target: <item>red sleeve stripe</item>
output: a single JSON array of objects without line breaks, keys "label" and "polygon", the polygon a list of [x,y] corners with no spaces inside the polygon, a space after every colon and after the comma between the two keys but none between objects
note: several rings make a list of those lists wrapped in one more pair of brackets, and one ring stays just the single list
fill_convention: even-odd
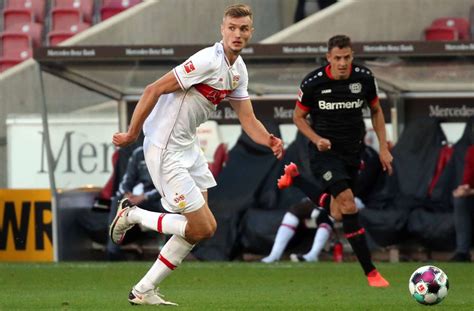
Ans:
[{"label": "red sleeve stripe", "polygon": [[176,71],[176,67],[175,69],[174,67],[173,72],[182,90],[185,90],[185,88],[182,82],[179,77],[179,76]]},{"label": "red sleeve stripe", "polygon": [[296,101],[296,105],[302,110],[306,112],[309,112],[310,110],[310,108],[304,105],[299,101]]},{"label": "red sleeve stripe", "polygon": [[177,266],[173,264],[168,260],[160,254],[158,258],[161,262],[167,266],[170,270],[174,270],[178,267]]},{"label": "red sleeve stripe", "polygon": [[379,102],[379,98],[377,95],[375,98],[370,101],[370,105],[371,107],[375,105],[378,100]]}]

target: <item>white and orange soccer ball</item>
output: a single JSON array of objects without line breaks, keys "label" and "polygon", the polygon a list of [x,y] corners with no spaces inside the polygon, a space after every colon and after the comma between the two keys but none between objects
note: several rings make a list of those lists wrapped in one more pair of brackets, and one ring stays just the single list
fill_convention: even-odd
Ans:
[{"label": "white and orange soccer ball", "polygon": [[427,265],[419,268],[414,271],[409,280],[409,291],[413,298],[418,302],[425,305],[432,305],[440,303],[448,294],[449,284],[447,275],[439,268],[431,265]]}]

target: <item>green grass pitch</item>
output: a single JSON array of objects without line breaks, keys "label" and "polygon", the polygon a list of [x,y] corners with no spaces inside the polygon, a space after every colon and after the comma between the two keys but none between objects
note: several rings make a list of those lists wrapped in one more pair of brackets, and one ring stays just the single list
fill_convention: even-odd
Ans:
[{"label": "green grass pitch", "polygon": [[[369,288],[359,265],[355,262],[338,264],[331,262],[309,263],[297,263],[283,262],[268,265],[260,263],[229,262],[186,262],[161,284],[161,290],[168,300],[179,303],[179,310],[365,310],[470,310],[474,310],[474,265],[467,263],[433,263],[447,273],[450,283],[450,288],[447,298],[437,306],[421,306],[408,294],[408,278],[415,269],[425,263],[378,263],[378,268],[391,283],[389,288]],[[127,296],[131,286],[139,280],[147,270],[152,262],[133,262],[119,263],[97,262],[78,262],[74,263],[44,264],[28,264],[0,263],[0,310],[124,310],[132,308],[127,301]],[[156,308],[151,306],[138,306],[131,310]]]}]

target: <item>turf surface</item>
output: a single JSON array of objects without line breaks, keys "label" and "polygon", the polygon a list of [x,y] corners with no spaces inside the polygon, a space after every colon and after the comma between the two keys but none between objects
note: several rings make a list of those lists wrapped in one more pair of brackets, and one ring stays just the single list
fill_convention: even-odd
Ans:
[{"label": "turf surface", "polygon": [[[161,285],[161,292],[166,295],[166,299],[179,304],[178,310],[362,310],[457,310],[474,310],[474,268],[473,264],[434,263],[447,273],[450,283],[450,289],[447,298],[438,305],[430,307],[420,305],[408,294],[408,279],[412,272],[424,263],[378,264],[379,269],[391,283],[391,288],[369,288],[357,262],[337,264],[331,262],[311,263],[297,263],[283,262],[268,265],[259,263],[219,263],[185,262]],[[44,264],[24,264],[0,263],[0,310],[124,310],[132,308],[127,301],[127,296],[131,286],[141,278],[151,264],[147,262],[110,263],[104,262],[80,262],[74,263]],[[131,310],[155,308],[150,306],[139,306]]]}]

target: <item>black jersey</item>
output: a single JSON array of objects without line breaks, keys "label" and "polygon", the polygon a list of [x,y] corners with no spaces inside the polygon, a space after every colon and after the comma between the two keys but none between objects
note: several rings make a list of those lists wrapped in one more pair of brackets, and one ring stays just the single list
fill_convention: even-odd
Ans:
[{"label": "black jersey", "polygon": [[312,128],[318,135],[331,141],[331,148],[329,152],[351,162],[358,163],[357,159],[360,155],[365,128],[362,110],[364,106],[374,104],[378,99],[377,87],[375,79],[368,68],[352,63],[351,73],[348,79],[342,80],[334,80],[330,71],[330,65],[321,67],[308,74],[301,83],[297,104],[302,110],[309,112],[312,120]]}]

